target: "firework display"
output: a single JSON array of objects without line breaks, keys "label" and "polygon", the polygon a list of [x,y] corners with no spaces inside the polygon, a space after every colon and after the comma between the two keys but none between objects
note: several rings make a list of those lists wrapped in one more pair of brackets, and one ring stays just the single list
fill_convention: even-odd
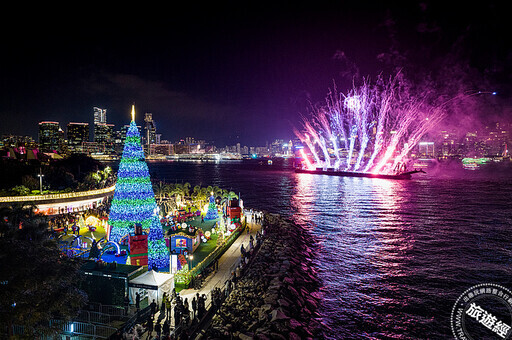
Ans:
[{"label": "firework display", "polygon": [[297,136],[309,150],[315,162],[307,164],[307,168],[332,168],[336,170],[390,174],[404,171],[407,155],[426,133],[445,116],[443,105],[430,104],[425,95],[420,97],[410,95],[408,86],[401,82],[399,77],[395,76],[386,81],[381,76],[373,85],[366,81],[360,86],[355,86],[346,94],[337,92],[335,87],[328,95],[324,105],[312,107],[310,118],[303,117],[303,131],[293,130]]}]

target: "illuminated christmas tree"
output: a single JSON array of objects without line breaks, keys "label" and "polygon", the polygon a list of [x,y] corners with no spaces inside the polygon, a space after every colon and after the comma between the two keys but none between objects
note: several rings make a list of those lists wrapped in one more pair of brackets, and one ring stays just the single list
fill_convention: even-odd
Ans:
[{"label": "illuminated christmas tree", "polygon": [[139,224],[148,232],[148,269],[169,267],[169,252],[166,246],[163,232],[160,222],[156,203],[147,165],[145,161],[140,135],[135,122],[135,109],[132,105],[132,120],[127,132],[123,152],[118,171],[115,191],[109,214],[109,223],[111,227],[109,240],[119,243],[122,238],[134,230],[135,224]]},{"label": "illuminated christmas tree", "polygon": [[206,214],[205,217],[206,220],[211,220],[219,218],[217,208],[213,194],[210,196],[208,209]]}]

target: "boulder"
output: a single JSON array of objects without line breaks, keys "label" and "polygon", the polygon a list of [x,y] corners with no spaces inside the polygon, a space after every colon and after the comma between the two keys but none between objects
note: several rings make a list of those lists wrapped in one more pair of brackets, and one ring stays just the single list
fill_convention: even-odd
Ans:
[{"label": "boulder", "polygon": [[289,285],[293,285],[294,283],[294,279],[290,277],[285,277],[283,281],[285,283]]},{"label": "boulder", "polygon": [[301,337],[297,334],[293,332],[290,332],[288,335],[289,339],[292,340],[301,340]]},{"label": "boulder", "polygon": [[253,336],[251,335],[247,335],[243,333],[239,333],[238,335],[239,339],[244,340],[252,340],[253,338]]},{"label": "boulder", "polygon": [[289,319],[289,317],[283,313],[285,312],[281,311],[283,310],[279,308],[274,310],[271,313],[271,322],[273,322],[277,320],[284,320]]},{"label": "boulder", "polygon": [[289,322],[290,328],[294,329],[299,328],[303,328],[304,325],[295,319],[294,320],[293,318],[289,320]]},{"label": "boulder", "polygon": [[280,306],[287,308],[291,305],[290,304],[287,300],[282,298],[283,299],[278,299],[277,301]]}]

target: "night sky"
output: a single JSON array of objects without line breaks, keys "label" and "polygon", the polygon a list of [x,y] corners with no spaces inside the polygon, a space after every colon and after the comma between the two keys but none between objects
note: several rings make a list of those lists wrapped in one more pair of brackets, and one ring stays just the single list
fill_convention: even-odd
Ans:
[{"label": "night sky", "polygon": [[[219,147],[228,144],[262,145],[276,138],[293,138],[292,126],[297,126],[309,102],[322,102],[334,80],[339,90],[346,90],[358,76],[374,76],[380,72],[388,72],[397,66],[418,70],[417,75],[428,74],[446,60],[459,65],[471,80],[463,83],[474,89],[499,91],[500,108],[510,106],[510,66],[512,57],[507,14],[503,4],[490,1],[475,3],[452,2],[449,7],[441,2],[340,2],[315,2],[286,5],[238,2],[233,5],[164,3],[156,5],[121,5],[115,8],[84,3],[66,7],[32,7],[26,4],[5,13],[1,24],[2,40],[0,134],[10,133],[37,137],[37,123],[42,120],[58,120],[63,128],[71,121],[92,123],[92,106],[106,107],[108,122],[118,126],[129,123],[131,105],[135,102],[138,115],[137,123],[142,125],[144,112],[151,112],[163,139],[174,141],[188,136],[214,141]],[[394,56],[392,63],[386,56]]]}]

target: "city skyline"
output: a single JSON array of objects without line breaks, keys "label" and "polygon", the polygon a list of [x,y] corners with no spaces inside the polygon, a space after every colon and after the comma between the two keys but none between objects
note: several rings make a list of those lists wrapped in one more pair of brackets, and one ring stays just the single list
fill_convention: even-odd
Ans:
[{"label": "city skyline", "polygon": [[[297,4],[292,7],[278,5],[254,4],[242,7],[223,5],[198,10],[184,6],[169,16],[142,9],[132,22],[104,11],[101,26],[74,16],[27,15],[19,20],[37,25],[38,29],[7,37],[5,43],[7,61],[2,64],[2,97],[0,111],[3,119],[0,134],[6,133],[35,135],[37,123],[42,120],[81,122],[92,106],[107,108],[109,122],[119,127],[129,121],[129,108],[134,101],[140,112],[152,112],[168,140],[178,136],[194,136],[224,144],[261,144],[274,138],[289,138],[310,104],[322,102],[335,81],[338,88],[343,91],[362,78],[392,71],[399,67],[411,77],[439,86],[440,96],[446,90],[498,91],[495,106],[486,111],[466,113],[472,118],[502,117],[510,113],[510,71],[506,61],[510,53],[510,37],[506,33],[507,22],[501,6],[493,1],[477,7],[470,5],[412,2],[392,4],[369,2],[364,4]],[[449,82],[439,75],[450,76]]]},{"label": "city skyline", "polygon": [[[0,142],[0,151],[8,158],[23,158],[27,151],[38,150],[44,152],[57,152],[62,155],[78,153],[101,155],[120,156],[124,139],[128,125],[123,126],[115,130],[113,124],[103,123],[97,123],[110,129],[98,130],[99,134],[93,134],[88,123],[69,122],[65,131],[57,121],[41,121],[39,125],[39,137],[35,140],[31,136],[9,135],[2,135]],[[509,158],[509,145],[512,145],[512,123],[502,122],[494,122],[493,124],[464,131],[460,129],[444,129],[440,126],[435,132],[431,132],[424,136],[408,153],[410,159],[425,158],[433,158],[442,159],[486,157],[494,158],[498,157]],[[160,139],[160,135],[154,128],[151,114],[146,114],[147,123],[151,123],[149,127],[137,126],[143,135],[152,134],[155,140],[151,141],[146,136],[142,138],[146,155],[159,158],[172,155],[186,154],[199,156],[207,154],[214,155],[223,154],[230,159],[235,156],[252,157],[288,157],[293,155],[298,156],[300,149],[306,146],[297,136],[289,140],[277,139],[266,141],[264,146],[248,145],[239,143],[228,145],[215,145],[207,141],[190,136],[170,141]],[[341,154],[346,154],[348,150],[340,148]],[[371,133],[370,139],[375,139],[375,133]],[[88,138],[90,131],[93,138]],[[316,151],[322,152],[319,146]]]}]

